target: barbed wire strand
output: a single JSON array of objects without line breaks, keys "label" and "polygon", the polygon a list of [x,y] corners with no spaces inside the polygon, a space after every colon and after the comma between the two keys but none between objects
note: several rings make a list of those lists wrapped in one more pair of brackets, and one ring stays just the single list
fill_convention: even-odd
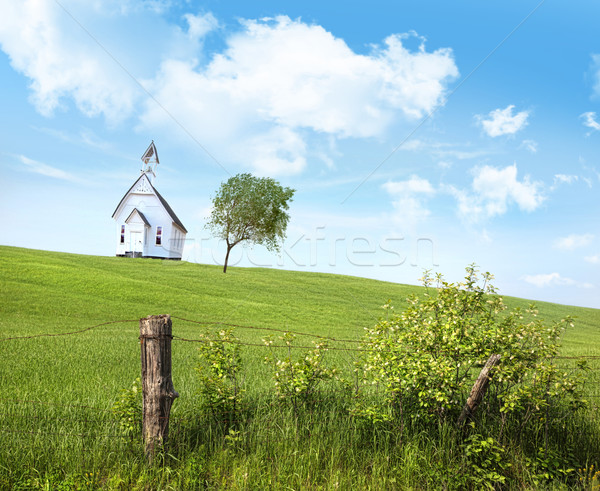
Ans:
[{"label": "barbed wire strand", "polygon": [[324,339],[336,342],[361,343],[361,340],[342,339],[310,333],[306,333],[287,329],[283,329],[267,327],[262,327],[221,322],[217,321],[198,321],[180,317],[178,316],[171,316],[172,319],[182,320],[181,321],[203,325],[222,325],[222,326],[239,328],[253,330],[262,330],[294,334],[300,336],[313,337],[321,339]]},{"label": "barbed wire strand", "polygon": [[84,333],[85,332],[90,331],[99,327],[118,323],[139,322],[139,319],[132,320],[130,319],[128,320],[118,320],[105,322],[92,326],[82,329],[74,331],[61,333],[45,333],[26,336],[16,336],[4,338],[0,338],[0,342],[12,340],[25,339],[30,339],[42,337],[52,337],[65,336]]},{"label": "barbed wire strand", "polygon": [[109,435],[101,434],[97,435],[76,433],[54,432],[33,431],[21,430],[12,430],[0,428],[0,433],[4,433],[27,434],[45,436],[65,436],[85,438],[131,438],[126,435]]},{"label": "barbed wire strand", "polygon": [[[220,342],[245,346],[249,346],[267,348],[279,348],[302,349],[315,349],[317,346],[293,345],[295,344],[286,345],[282,345],[254,343],[245,342],[237,340],[208,339],[190,339],[173,335],[173,340],[194,343],[201,343]],[[339,351],[354,351],[358,352],[371,351],[366,349],[356,348],[330,347],[323,347],[322,350]]]},{"label": "barbed wire strand", "polygon": [[[294,334],[299,336],[312,337],[334,342],[360,344],[364,344],[364,341],[358,340],[333,338],[334,337],[277,328],[264,327],[205,320],[194,320],[178,316],[170,315],[171,319],[176,319],[185,322],[197,324],[205,326],[210,325],[231,327],[243,329],[260,330]],[[84,333],[103,326],[120,323],[139,322],[140,319],[124,319],[104,322],[78,330],[61,333],[45,333],[26,336],[16,336],[4,338],[0,338],[0,342],[4,341],[26,339],[30,339],[42,337],[53,337],[73,335]],[[255,343],[251,343],[238,340],[202,339],[191,339],[174,335],[172,339],[187,342],[196,343],[219,342],[224,342],[256,347],[275,348],[314,349],[316,346],[288,345],[280,345]],[[600,359],[600,355],[591,355],[563,356],[559,355],[552,358],[558,360],[562,359],[567,360],[593,360]],[[345,351],[368,352],[374,350],[363,348],[352,348],[328,346],[325,349],[333,351]]]},{"label": "barbed wire strand", "polygon": [[4,402],[16,404],[36,404],[56,407],[69,408],[85,409],[89,409],[101,412],[110,412],[110,409],[100,408],[92,406],[87,405],[73,404],[61,404],[52,402],[42,401],[29,400],[17,399],[0,398],[0,402]]}]

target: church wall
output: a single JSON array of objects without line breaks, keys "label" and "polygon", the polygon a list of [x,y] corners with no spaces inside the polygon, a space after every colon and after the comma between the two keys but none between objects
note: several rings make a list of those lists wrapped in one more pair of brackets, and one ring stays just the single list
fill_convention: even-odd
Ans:
[{"label": "church wall", "polygon": [[[139,248],[143,256],[180,259],[182,254],[184,234],[173,224],[172,219],[164,209],[158,198],[153,194],[144,194],[132,193],[126,200],[117,216],[115,216],[116,223],[117,255],[124,255],[132,249],[130,238],[132,233],[137,237],[136,233],[140,233],[139,237],[142,239],[143,247]],[[150,228],[146,226],[137,214],[126,224],[125,221],[135,208],[142,212],[150,224]],[[124,243],[121,243],[121,228],[124,224],[125,232]],[[161,234],[157,233],[157,227],[161,227]],[[157,236],[160,236],[160,244],[157,244]]]}]

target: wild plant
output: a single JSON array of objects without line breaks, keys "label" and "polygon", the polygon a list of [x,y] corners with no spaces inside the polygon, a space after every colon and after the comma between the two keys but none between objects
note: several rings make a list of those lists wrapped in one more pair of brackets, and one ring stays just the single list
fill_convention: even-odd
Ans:
[{"label": "wild plant", "polygon": [[[313,342],[314,348],[306,351],[295,358],[292,353],[295,334],[287,332],[278,338],[287,346],[287,355],[281,360],[272,354],[265,357],[265,363],[273,366],[273,379],[277,396],[282,400],[291,402],[296,412],[300,404],[306,404],[314,401],[317,393],[317,389],[321,382],[332,379],[337,373],[337,369],[327,367],[324,362],[324,357],[327,351],[327,342]],[[272,346],[273,340],[270,336],[262,340],[268,346]]]},{"label": "wild plant", "polygon": [[200,382],[200,387],[199,391],[202,397],[203,407],[211,413],[217,422],[223,422],[229,425],[237,421],[241,409],[244,392],[241,381],[242,366],[241,347],[232,329],[224,329],[202,335],[204,342],[199,349],[200,355],[200,362],[196,369]]},{"label": "wild plant", "polygon": [[141,437],[142,419],[142,396],[141,381],[138,376],[134,381],[129,389],[122,389],[120,397],[112,406],[112,413],[118,420],[119,426],[125,435],[130,437],[132,441],[137,437]]},{"label": "wild plant", "polygon": [[594,464],[592,464],[588,467],[579,469],[579,482],[582,488],[586,491],[600,491],[600,471],[595,468]]},{"label": "wild plant", "polygon": [[[543,415],[550,399],[560,398],[570,401],[574,409],[583,406],[578,381],[568,373],[558,370],[552,359],[558,352],[560,335],[565,327],[574,325],[569,317],[547,327],[537,316],[537,312],[533,306],[525,311],[515,309],[507,314],[505,305],[490,282],[493,277],[489,272],[482,275],[482,285],[476,267],[469,265],[464,283],[454,284],[448,283],[439,275],[433,278],[427,272],[423,280],[426,291],[424,297],[410,297],[408,309],[399,314],[393,313],[366,331],[363,344],[366,354],[362,360],[364,380],[384,386],[388,403],[398,412],[418,419],[441,421],[459,415],[475,377],[490,355],[500,354],[500,362],[491,375],[490,397],[495,398],[496,408],[500,414],[523,411],[530,417]],[[383,307],[390,313],[392,307],[387,304]]]}]

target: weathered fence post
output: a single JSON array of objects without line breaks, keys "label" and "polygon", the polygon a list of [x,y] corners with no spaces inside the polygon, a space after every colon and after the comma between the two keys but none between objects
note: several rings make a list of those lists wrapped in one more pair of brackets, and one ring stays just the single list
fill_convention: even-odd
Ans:
[{"label": "weathered fence post", "polygon": [[157,315],[140,319],[140,335],[143,399],[143,420],[142,431],[146,453],[150,461],[153,457],[156,445],[164,444],[168,439],[169,415],[173,401],[179,394],[175,391],[171,377],[171,353],[172,323],[169,315]]},{"label": "weathered fence post", "polygon": [[484,397],[489,385],[490,377],[489,375],[492,368],[496,366],[499,362],[501,357],[498,353],[491,355],[482,369],[474,385],[458,420],[458,425],[463,426],[466,420],[472,416]]}]

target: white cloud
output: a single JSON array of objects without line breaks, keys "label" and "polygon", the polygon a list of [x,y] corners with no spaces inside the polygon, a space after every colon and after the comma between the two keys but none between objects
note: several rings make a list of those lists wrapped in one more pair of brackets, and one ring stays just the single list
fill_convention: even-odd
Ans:
[{"label": "white cloud", "polygon": [[535,140],[526,139],[521,143],[520,148],[524,148],[528,150],[529,152],[533,154],[537,153],[538,149],[538,144]]},{"label": "white cloud", "polygon": [[218,21],[213,14],[209,12],[209,13],[202,15],[185,14],[184,18],[188,24],[188,28],[187,35],[191,40],[196,41],[206,36],[210,32],[220,27]]},{"label": "white cloud", "polygon": [[558,183],[562,183],[571,184],[574,182],[578,181],[578,177],[579,176],[575,175],[556,174],[554,177],[555,184]]},{"label": "white cloud", "polygon": [[589,263],[594,264],[600,264],[600,254],[594,254],[596,255],[592,255],[584,257],[584,260]]},{"label": "white cloud", "polygon": [[[293,127],[304,127],[341,136],[374,136],[379,134],[393,115],[392,109],[399,110],[408,116],[421,117],[442,101],[445,88],[444,83],[458,75],[450,50],[444,49],[429,53],[422,48],[414,54],[402,46],[403,36],[391,35],[385,41],[385,47],[376,47],[370,55],[357,55],[342,41],[318,25],[310,25],[281,16],[275,19],[249,20],[243,23],[244,30],[229,37],[225,51],[215,56],[205,69],[199,69],[191,64],[186,65],[189,77],[197,82],[191,91],[181,93],[185,103],[197,91],[203,89],[210,95],[210,84],[219,84],[233,106],[249,102],[262,120],[274,121]],[[182,75],[181,68],[167,63],[163,67],[159,86],[163,92],[182,88],[169,75]]]},{"label": "white cloud", "polygon": [[565,184],[571,185],[579,180],[579,176],[575,175],[555,174],[553,184],[549,187],[549,191],[555,191],[560,185]]},{"label": "white cloud", "polygon": [[[306,139],[305,131],[336,138],[354,137],[359,138],[381,136],[400,115],[410,119],[426,114],[443,101],[446,83],[459,74],[449,48],[426,53],[424,46],[413,53],[403,47],[403,35],[388,36],[383,46],[375,47],[369,55],[357,55],[343,41],[321,27],[282,16],[272,19],[243,21],[243,30],[227,38],[225,51],[214,56],[207,65],[200,67],[194,63],[169,60],[163,63],[152,89],[157,98],[181,124],[204,142],[212,142],[226,159],[235,159],[249,148],[256,148],[256,140],[267,139],[281,149],[291,132],[299,138]],[[266,159],[276,163],[273,172],[295,173],[303,168],[304,146],[296,145],[300,152],[295,154],[289,151],[286,158]],[[141,121],[145,127],[156,128],[166,123],[164,112],[153,103],[149,103]],[[249,159],[258,163],[260,154]],[[274,142],[280,134],[285,139]],[[258,168],[265,170],[266,163]]]},{"label": "white cloud", "polygon": [[139,14],[145,11],[149,11],[160,14],[168,10],[173,5],[173,0],[103,0],[100,2],[94,2],[94,6],[97,11],[114,16],[114,15]]},{"label": "white cloud", "polygon": [[507,211],[508,204],[513,200],[521,210],[530,212],[538,208],[544,199],[540,192],[541,183],[532,182],[527,175],[521,182],[517,178],[517,166],[514,164],[501,169],[489,166],[485,166],[476,170],[472,185],[473,190],[481,201],[488,216],[500,215]]},{"label": "white cloud", "polygon": [[410,140],[405,142],[401,145],[400,149],[410,151],[419,150],[423,148],[424,144],[425,143],[420,140],[416,139],[412,139]]},{"label": "white cloud", "polygon": [[[217,99],[221,110],[211,112],[209,125],[225,130],[232,123],[222,115],[233,111],[239,124],[269,123],[290,128],[305,128],[339,137],[379,137],[399,112],[410,118],[423,116],[443,100],[445,82],[459,75],[450,50],[442,49],[429,53],[423,48],[413,53],[402,46],[402,36],[392,35],[385,40],[384,47],[375,47],[370,55],[357,55],[344,42],[318,25],[310,25],[281,16],[275,19],[251,20],[244,22],[242,31],[229,37],[225,51],[214,56],[206,67],[200,68],[191,63],[164,62],[154,87],[157,97],[178,118],[191,125],[203,115],[195,101]],[[164,116],[150,108],[144,119],[152,121]],[[206,130],[202,125],[194,124],[202,133]]]},{"label": "white cloud", "polygon": [[34,160],[22,155],[21,154],[18,158],[28,171],[49,177],[62,180],[78,183],[82,182],[82,180],[72,174],[62,170]]},{"label": "white cloud", "polygon": [[131,113],[137,88],[128,77],[102,50],[55,2],[29,0],[17,2],[3,2],[3,13],[0,19],[0,45],[9,56],[13,67],[31,80],[32,101],[41,114],[50,115],[61,106],[61,100],[65,97],[71,97],[79,109],[87,116],[105,115],[112,120],[119,120],[123,114]]},{"label": "white cloud", "polygon": [[274,127],[268,132],[259,134],[245,142],[244,148],[241,148],[243,154],[239,156],[238,160],[243,161],[245,155],[250,157],[249,163],[254,168],[256,172],[262,175],[280,174],[296,174],[302,171],[306,165],[306,146],[304,141],[296,132],[284,127]]},{"label": "white cloud", "polygon": [[515,203],[520,210],[531,212],[538,208],[545,199],[542,193],[542,184],[538,182],[532,182],[529,176],[525,176],[521,181],[517,177],[517,165],[513,164],[504,168],[497,168],[490,166],[477,167],[473,169],[473,179],[470,190],[462,190],[452,186],[447,186],[445,190],[457,200],[459,215],[470,222],[476,222],[499,215],[505,214],[508,210],[510,204]]},{"label": "white cloud", "polygon": [[447,159],[468,160],[482,157],[487,155],[490,151],[486,150],[466,150],[465,147],[468,148],[470,144],[462,144],[439,142],[416,140],[411,140],[399,147],[403,150],[412,151],[417,151],[421,153],[428,152],[433,156],[442,160]]},{"label": "white cloud", "polygon": [[185,14],[186,32],[174,24],[170,24],[160,16],[169,7],[170,1],[142,1],[136,0],[91,2],[36,0],[23,0],[18,2],[2,2],[2,15],[0,19],[0,47],[9,56],[12,67],[30,79],[31,101],[42,115],[50,116],[58,109],[66,110],[70,101],[88,117],[104,115],[110,123],[119,123],[131,116],[146,95],[135,79],[152,78],[160,61],[173,57],[198,57],[201,46],[200,39],[219,25],[212,14],[199,15]]},{"label": "white cloud", "polygon": [[600,124],[596,120],[596,113],[594,112],[586,112],[582,114],[580,116],[583,120],[583,122],[584,126],[588,127],[596,131],[600,131]]},{"label": "white cloud", "polygon": [[[422,117],[444,102],[447,84],[459,75],[449,47],[426,52],[424,40],[416,50],[405,48],[406,38],[417,34],[392,34],[366,54],[356,54],[345,42],[320,26],[284,17],[242,21],[241,29],[223,36],[225,48],[216,53],[205,53],[201,40],[220,25],[211,13],[183,15],[183,28],[160,15],[169,5],[169,1],[139,2],[134,0],[84,3],[68,0],[58,3],[47,0],[24,0],[19,2],[5,2],[0,20],[0,45],[9,56],[13,67],[31,80],[31,99],[41,114],[50,115],[58,109],[68,110],[70,100],[87,116],[104,116],[114,124],[139,114],[138,129],[157,130],[174,127],[167,110],[177,122],[221,159],[275,173],[297,173],[305,167],[307,137],[317,135],[336,138],[365,138],[382,136],[395,121]],[[152,101],[118,63],[140,81],[159,103]],[[136,34],[135,29],[153,33],[147,39]]]},{"label": "white cloud", "polygon": [[554,241],[554,247],[559,250],[568,251],[587,246],[591,243],[594,237],[592,234],[583,234],[581,235],[573,234],[566,237],[562,237]]},{"label": "white cloud", "polygon": [[490,112],[487,120],[482,116],[477,116],[485,132],[491,137],[495,137],[507,134],[514,134],[525,126],[526,126],[529,113],[528,111],[523,111],[513,114],[514,105],[510,105],[503,109],[496,109]]},{"label": "white cloud", "polygon": [[458,207],[458,214],[465,220],[469,222],[477,222],[481,220],[485,214],[479,198],[468,191],[456,188],[455,186],[449,185],[444,188],[445,190],[456,199]]},{"label": "white cloud", "polygon": [[575,286],[581,288],[594,288],[592,284],[583,282],[579,282],[567,277],[563,277],[557,272],[546,274],[526,275],[521,278],[522,280],[535,286],[541,288],[553,286]]},{"label": "white cloud", "polygon": [[382,188],[394,197],[392,202],[396,212],[393,218],[398,223],[403,226],[414,228],[420,221],[424,220],[430,215],[430,211],[426,207],[425,202],[427,198],[435,194],[435,190],[428,180],[413,175],[410,179],[403,181],[389,181],[383,184]]},{"label": "white cloud", "polygon": [[420,193],[427,194],[432,194],[435,192],[433,187],[428,180],[427,180],[414,175],[409,180],[401,181],[388,181],[382,187],[391,194],[416,194]]}]

